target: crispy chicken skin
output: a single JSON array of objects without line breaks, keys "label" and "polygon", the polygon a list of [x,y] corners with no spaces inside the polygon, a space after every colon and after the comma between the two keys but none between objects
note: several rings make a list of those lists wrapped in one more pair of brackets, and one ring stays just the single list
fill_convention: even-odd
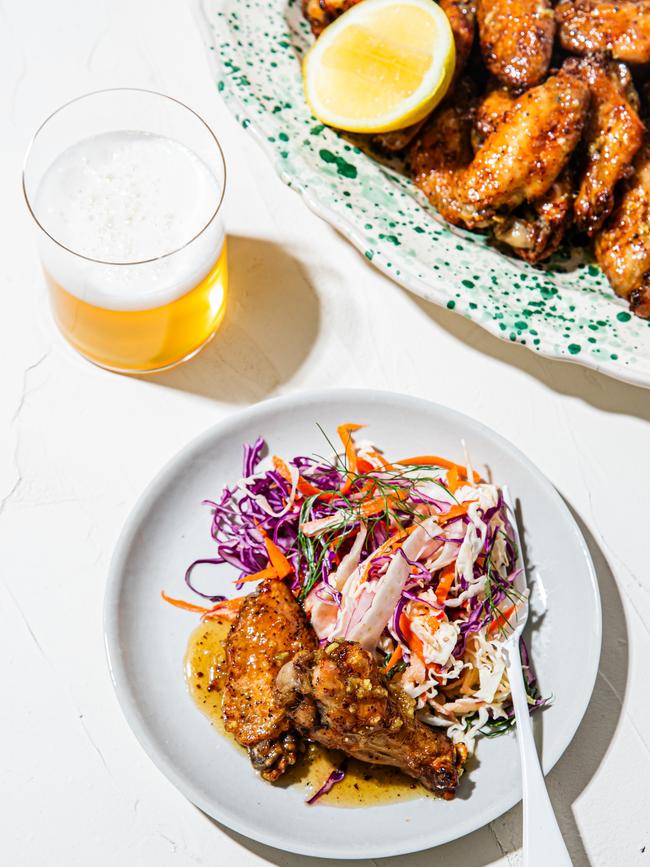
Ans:
[{"label": "crispy chicken skin", "polygon": [[576,54],[585,55],[597,51],[609,51],[613,58],[630,63],[647,63],[650,59],[650,0],[561,0],[555,10],[560,42],[563,49]]},{"label": "crispy chicken skin", "polygon": [[241,745],[247,748],[253,765],[265,780],[274,781],[297,761],[301,744],[282,705],[278,704],[274,696],[275,679],[283,664],[299,651],[315,649],[318,645],[315,634],[307,622],[302,609],[286,585],[279,581],[268,581],[263,583],[255,593],[246,598],[226,640],[226,682],[223,699],[225,727]]},{"label": "crispy chicken skin", "polygon": [[513,93],[502,86],[498,85],[488,89],[487,93],[483,97],[477,104],[473,122],[471,138],[473,150],[477,152],[487,139],[502,122],[515,103],[517,98]]},{"label": "crispy chicken skin", "polygon": [[412,167],[416,183],[445,218],[454,224],[474,228],[488,225],[496,214],[513,210],[525,201],[533,201],[543,196],[565,168],[580,138],[591,96],[588,85],[570,69],[562,68],[559,73],[519,97],[503,120],[484,142],[472,160],[470,143],[471,117],[468,113],[467,101],[449,105],[446,110],[436,113],[413,149]]},{"label": "crispy chicken skin", "polygon": [[[439,4],[449,19],[454,39],[456,56],[454,75],[450,88],[454,87],[465,66],[473,45],[476,26],[476,0],[440,0]],[[391,152],[398,152],[404,150],[415,138],[426,121],[422,121],[404,129],[377,135],[373,139],[382,149]]]},{"label": "crispy chicken skin", "polygon": [[634,165],[635,173],[626,183],[620,200],[602,231],[596,236],[595,251],[597,260],[617,294],[628,300],[632,311],[643,318],[650,319],[650,142],[646,142],[637,155]]},{"label": "crispy chicken skin", "polygon": [[629,73],[622,64],[610,62],[602,55],[581,60],[568,60],[580,71],[590,88],[592,96],[591,110],[585,129],[586,159],[574,206],[575,223],[577,228],[591,237],[598,231],[613,208],[615,187],[621,179],[629,175],[632,170],[632,162],[643,141],[644,127],[637,113],[626,96],[631,86]]},{"label": "crispy chicken skin", "polygon": [[555,20],[550,0],[478,0],[478,22],[480,43],[484,62],[488,69],[502,84],[516,92],[521,92],[540,83],[546,75],[550,63],[555,31]]},{"label": "crispy chicken skin", "polygon": [[458,189],[462,175],[472,159],[471,134],[474,113],[473,88],[467,80],[461,80],[452,95],[433,115],[414,144],[410,153],[411,169],[416,184],[425,194],[441,215],[450,223],[461,226],[472,224],[476,226],[481,225],[481,221],[474,207],[460,199]]},{"label": "crispy chicken skin", "polygon": [[301,652],[282,668],[277,680],[277,700],[284,705],[294,725],[303,735],[332,749],[339,749],[362,761],[397,767],[443,798],[453,799],[467,751],[454,746],[445,734],[432,731],[414,717],[415,702],[399,687],[386,682],[381,675],[371,654],[355,642],[339,641],[319,650]]}]

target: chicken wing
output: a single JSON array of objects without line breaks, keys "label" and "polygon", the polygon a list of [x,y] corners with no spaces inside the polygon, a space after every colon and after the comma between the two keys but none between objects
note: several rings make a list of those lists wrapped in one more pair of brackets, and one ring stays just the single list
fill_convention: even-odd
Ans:
[{"label": "chicken wing", "polygon": [[597,51],[609,51],[614,58],[630,63],[647,63],[650,59],[650,0],[561,0],[555,10],[561,46],[572,53],[584,55]]},{"label": "chicken wing", "polygon": [[[473,45],[476,26],[476,0],[439,0],[439,4],[449,19],[454,39],[456,56],[454,75],[451,86],[452,89],[459,78],[465,66]],[[373,139],[382,149],[391,152],[398,152],[405,149],[414,139],[426,121],[422,121],[404,129],[377,135]]]},{"label": "chicken wing", "polygon": [[550,63],[555,31],[555,19],[550,0],[478,0],[478,25],[482,55],[488,70],[503,84],[514,91],[521,92],[540,83],[546,75]]},{"label": "chicken wing", "polygon": [[574,206],[575,223],[577,228],[591,237],[598,231],[611,211],[614,203],[614,190],[619,181],[632,171],[631,164],[643,141],[644,127],[637,113],[625,94],[630,86],[629,74],[622,64],[610,63],[602,56],[573,62],[588,84],[592,95],[591,111],[585,128],[586,160]]},{"label": "chicken wing", "polygon": [[596,258],[616,293],[628,300],[632,311],[643,318],[650,319],[650,142],[646,142],[634,161],[635,174],[626,182],[621,199],[602,231],[596,236],[595,245]]},{"label": "chicken wing", "polygon": [[275,679],[283,664],[297,652],[317,648],[318,641],[301,608],[286,585],[279,581],[267,581],[253,594],[246,598],[226,640],[226,681],[223,699],[224,726],[249,753],[252,764],[267,781],[275,780],[296,762],[301,744],[282,705],[276,701],[274,693]]},{"label": "chicken wing", "polygon": [[588,85],[572,70],[562,68],[559,73],[517,99],[503,121],[489,136],[471,161],[470,132],[471,120],[462,104],[451,104],[444,110],[435,114],[413,151],[412,166],[416,182],[443,216],[453,223],[471,228],[486,226],[496,214],[513,210],[523,202],[539,199],[547,192],[566,166],[580,138],[588,109],[590,94]]},{"label": "chicken wing", "polygon": [[300,653],[282,669],[277,681],[278,700],[283,704],[297,729],[306,737],[333,749],[339,749],[362,761],[397,767],[446,800],[453,798],[467,753],[463,747],[455,747],[445,734],[433,731],[414,717],[415,702],[398,686],[392,685],[381,676],[371,654],[353,642],[337,641],[322,649]]},{"label": "chicken wing", "polygon": [[313,33],[317,37],[333,21],[350,8],[360,2],[360,0],[302,0],[302,9],[303,15],[309,23]]},{"label": "chicken wing", "polygon": [[494,234],[497,239],[511,247],[518,256],[531,263],[536,263],[549,257],[558,249],[572,220],[573,182],[571,170],[566,168],[542,197],[524,206],[502,220],[495,220]]},{"label": "chicken wing", "polygon": [[454,93],[434,114],[413,146],[410,156],[412,173],[416,184],[423,191],[434,206],[447,221],[455,225],[464,226],[471,222],[476,226],[481,225],[476,209],[461,200],[457,191],[462,174],[472,159],[471,134],[474,110],[472,85],[466,80],[461,80]]},{"label": "chicken wing", "polygon": [[500,86],[489,89],[485,96],[478,103],[474,118],[471,140],[474,152],[478,151],[489,137],[503,121],[516,102],[516,96],[512,92]]}]

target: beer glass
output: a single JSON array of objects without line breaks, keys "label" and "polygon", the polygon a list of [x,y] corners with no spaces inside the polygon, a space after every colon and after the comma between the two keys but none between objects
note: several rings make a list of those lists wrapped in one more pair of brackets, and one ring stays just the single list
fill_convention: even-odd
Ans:
[{"label": "beer glass", "polygon": [[225,235],[220,211],[225,190],[226,170],[220,144],[206,123],[191,109],[171,97],[145,90],[115,88],[78,97],[57,110],[39,127],[28,150],[23,173],[24,198],[38,227],[38,246],[55,321],[67,341],[86,358],[103,367],[120,372],[150,372],[167,368],[193,356],[215,334],[224,316],[228,279]]}]

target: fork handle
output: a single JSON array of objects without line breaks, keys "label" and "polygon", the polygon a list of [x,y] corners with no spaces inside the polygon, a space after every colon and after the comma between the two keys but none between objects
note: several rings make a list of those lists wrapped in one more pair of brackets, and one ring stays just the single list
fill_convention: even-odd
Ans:
[{"label": "fork handle", "polygon": [[572,863],[556,819],[546,787],[536,748],[524,683],[518,639],[514,639],[508,648],[508,674],[515,713],[517,736],[522,772],[523,812],[523,867],[572,867]]}]

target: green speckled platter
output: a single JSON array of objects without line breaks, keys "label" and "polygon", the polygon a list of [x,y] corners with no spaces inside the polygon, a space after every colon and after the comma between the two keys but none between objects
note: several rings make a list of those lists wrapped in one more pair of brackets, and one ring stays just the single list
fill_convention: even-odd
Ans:
[{"label": "green speckled platter", "polygon": [[452,228],[442,221],[403,172],[399,160],[387,162],[365,152],[360,145],[319,124],[310,113],[302,95],[301,60],[313,39],[302,17],[299,0],[196,0],[198,17],[213,66],[217,88],[244,128],[255,135],[283,180],[302,195],[308,206],[342,232],[376,267],[416,294],[465,316],[504,340],[515,342],[545,356],[574,361],[620,379],[650,387],[650,323],[629,315],[624,303],[614,295],[602,274],[580,249],[565,250],[543,266],[532,266],[492,248],[487,238]]}]

